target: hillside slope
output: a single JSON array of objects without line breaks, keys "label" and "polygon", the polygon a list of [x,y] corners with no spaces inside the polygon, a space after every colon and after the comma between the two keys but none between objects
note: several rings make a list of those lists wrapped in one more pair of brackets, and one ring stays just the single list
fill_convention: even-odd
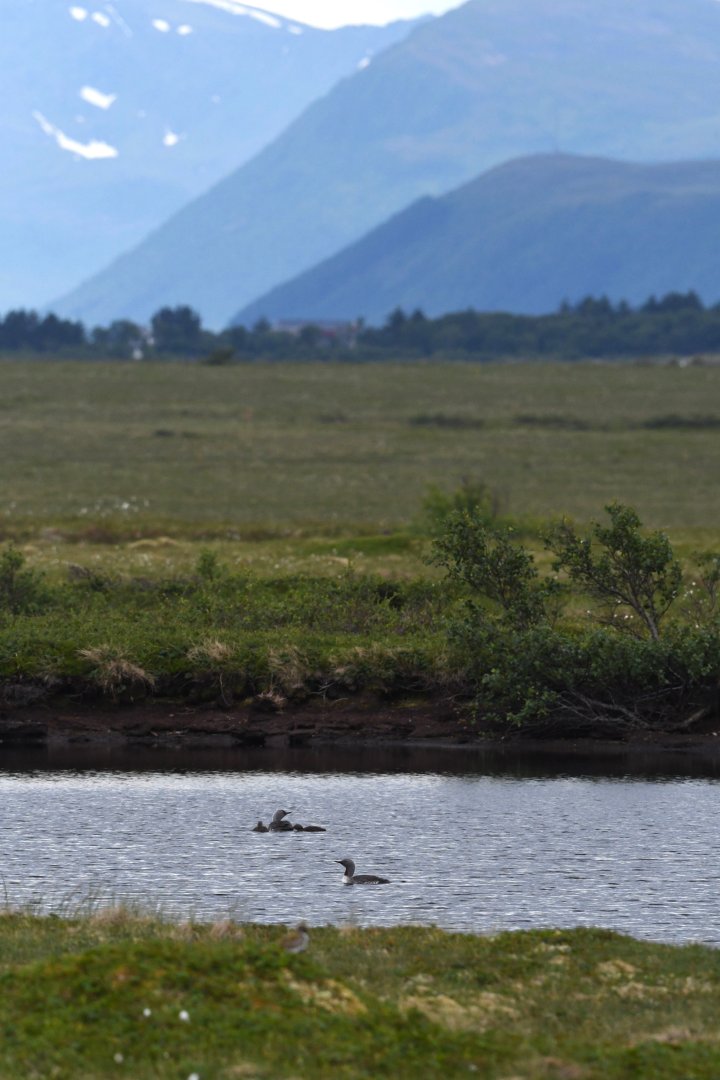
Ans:
[{"label": "hillside slope", "polygon": [[720,135],[720,4],[712,0],[605,0],[601,6],[586,0],[471,0],[467,4],[421,26],[311,106],[270,147],[171,218],[142,244],[62,299],[61,312],[95,322],[122,315],[143,319],[163,303],[192,303],[210,325],[220,325],[255,298],[339,250],[422,195],[445,193],[495,164],[523,154],[562,151],[639,160],[698,158],[715,153]]},{"label": "hillside slope", "polygon": [[186,203],[258,152],[310,103],[370,57],[407,33],[411,22],[385,27],[350,27],[327,33],[230,0],[137,0],[116,0],[96,7],[35,0],[0,0],[0,244],[4,257],[0,270],[0,309],[39,304],[96,271]]},{"label": "hillside slope", "polygon": [[422,199],[341,252],[248,305],[236,320],[251,325],[258,318],[363,318],[377,324],[397,305],[435,315],[470,308],[533,314],[554,311],[563,299],[574,301],[588,295],[608,295],[612,300],[644,301],[652,294],[695,289],[707,302],[720,300],[720,269],[717,258],[717,223],[720,219],[720,161],[642,165],[563,155],[538,155],[501,165],[444,197]]}]

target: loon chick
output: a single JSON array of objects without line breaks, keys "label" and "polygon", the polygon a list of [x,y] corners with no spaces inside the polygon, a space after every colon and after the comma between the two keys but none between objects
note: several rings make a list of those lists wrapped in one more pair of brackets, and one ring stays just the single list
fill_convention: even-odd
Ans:
[{"label": "loon chick", "polygon": [[281,943],[283,948],[288,952],[294,954],[302,952],[308,947],[310,940],[307,923],[303,921],[297,925],[296,929],[284,937]]},{"label": "loon chick", "polygon": [[347,885],[364,884],[380,884],[389,883],[389,880],[378,876],[365,874],[355,875],[355,864],[353,859],[345,858],[337,861],[346,868],[342,879],[342,883]]},{"label": "loon chick", "polygon": [[299,832],[305,831],[305,830],[304,826],[298,823],[294,823],[292,826],[293,830]]},{"label": "loon chick", "polygon": [[269,827],[270,831],[293,831],[293,827],[291,823],[282,819],[290,812],[279,808],[275,813]]},{"label": "loon chick", "polygon": [[251,831],[262,833],[265,833],[269,831],[269,829],[260,819]]}]

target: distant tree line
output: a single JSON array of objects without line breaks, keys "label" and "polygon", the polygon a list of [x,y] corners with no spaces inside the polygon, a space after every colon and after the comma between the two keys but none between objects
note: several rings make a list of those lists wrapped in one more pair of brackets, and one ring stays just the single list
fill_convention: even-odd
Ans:
[{"label": "distant tree line", "polygon": [[420,310],[408,315],[399,308],[391,314],[382,328],[365,330],[361,338],[365,347],[417,355],[466,355],[480,358],[507,357],[538,357],[568,359],[592,357],[630,357],[708,352],[720,352],[720,304],[706,308],[696,293],[672,293],[658,299],[654,296],[635,309],[624,301],[614,304],[605,297],[588,297],[575,304],[565,303],[552,315],[526,316],[503,313],[480,313],[470,310],[427,319]]},{"label": "distant tree line", "polygon": [[145,328],[127,319],[88,329],[80,322],[23,310],[9,311],[0,322],[0,352],[133,359],[180,357],[218,364],[259,359],[310,359],[319,355],[367,360],[440,356],[478,359],[543,357],[560,359],[637,357],[720,352],[720,304],[705,306],[698,295],[693,292],[671,292],[660,298],[650,297],[641,307],[591,296],[573,304],[564,302],[555,313],[535,316],[477,312],[471,309],[430,319],[419,308],[410,314],[397,307],[380,327],[365,326],[362,319],[344,325],[297,321],[291,329],[273,326],[262,318],[251,328],[236,325],[217,333],[203,328],[200,316],[188,305],[160,308]]}]

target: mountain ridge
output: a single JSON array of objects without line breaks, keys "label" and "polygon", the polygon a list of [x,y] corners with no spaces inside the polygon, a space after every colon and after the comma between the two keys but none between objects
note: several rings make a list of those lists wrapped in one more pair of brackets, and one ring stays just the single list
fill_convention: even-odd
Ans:
[{"label": "mountain ridge", "polygon": [[326,259],[423,195],[441,195],[505,160],[554,150],[638,161],[704,157],[720,143],[720,118],[712,104],[720,94],[720,5],[714,0],[690,0],[681,7],[673,0],[607,0],[599,9],[587,0],[472,0],[419,27],[312,104],[261,153],[184,208],[110,266],[63,297],[56,306],[62,314],[97,322],[121,315],[141,320],[162,304],[190,303],[209,325],[219,326],[271,289]]},{"label": "mountain ridge", "polygon": [[0,0],[0,92],[4,103],[0,118],[0,244],[6,257],[0,269],[0,306],[38,305],[102,268],[110,259],[140,241],[169,215],[254,155],[309,104],[347,74],[408,31],[413,22],[400,22],[388,27],[356,27],[326,32],[237,3],[224,8],[183,0],[116,0],[111,4],[60,4],[37,0]]},{"label": "mountain ridge", "polygon": [[467,308],[537,315],[555,310],[564,299],[573,303],[588,295],[607,295],[611,300],[641,303],[652,294],[693,290],[708,301],[720,299],[720,272],[717,267],[714,221],[720,220],[720,160],[647,165],[556,154],[522,158],[500,165],[443,197],[421,199],[336,255],[246,306],[233,321],[250,325],[260,317],[318,319],[362,317],[377,325],[397,306],[434,316]]}]

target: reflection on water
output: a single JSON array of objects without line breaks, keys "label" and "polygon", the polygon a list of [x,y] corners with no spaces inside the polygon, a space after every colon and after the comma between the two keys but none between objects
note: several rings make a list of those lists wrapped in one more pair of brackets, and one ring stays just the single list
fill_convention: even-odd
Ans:
[{"label": "reflection on water", "polygon": [[[75,771],[59,769],[39,752],[4,754],[1,781],[0,877],[11,905],[37,901],[44,910],[66,910],[90,895],[104,902],[128,900],[159,907],[170,915],[206,918],[229,915],[241,920],[376,925],[416,922],[479,932],[542,926],[599,925],[658,940],[720,942],[720,865],[716,857],[718,785],[710,776],[650,774],[647,762],[631,777],[625,761],[615,761],[615,779],[606,765],[594,776],[587,763],[526,762],[453,751],[429,751],[435,764],[424,772],[411,749],[391,754],[333,751],[244,751],[235,769],[224,751],[142,752],[142,764],[116,752],[89,772],[75,757]],[[259,816],[268,819],[277,807],[294,808],[291,818],[327,825],[327,834],[257,834],[249,831]],[[392,879],[390,886],[343,888],[337,858],[353,857],[359,872],[377,872]]]},{"label": "reflection on water", "polygon": [[443,775],[476,775],[527,778],[555,778],[559,776],[663,778],[699,777],[720,779],[720,755],[714,756],[700,750],[666,749],[603,745],[603,749],[558,749],[558,744],[510,744],[488,747],[445,747],[399,744],[387,746],[312,746],[297,748],[258,747],[222,748],[171,746],[125,746],[70,743],[38,747],[0,746],[0,776],[5,772],[79,770],[127,772],[226,771],[298,773],[439,773]]}]

